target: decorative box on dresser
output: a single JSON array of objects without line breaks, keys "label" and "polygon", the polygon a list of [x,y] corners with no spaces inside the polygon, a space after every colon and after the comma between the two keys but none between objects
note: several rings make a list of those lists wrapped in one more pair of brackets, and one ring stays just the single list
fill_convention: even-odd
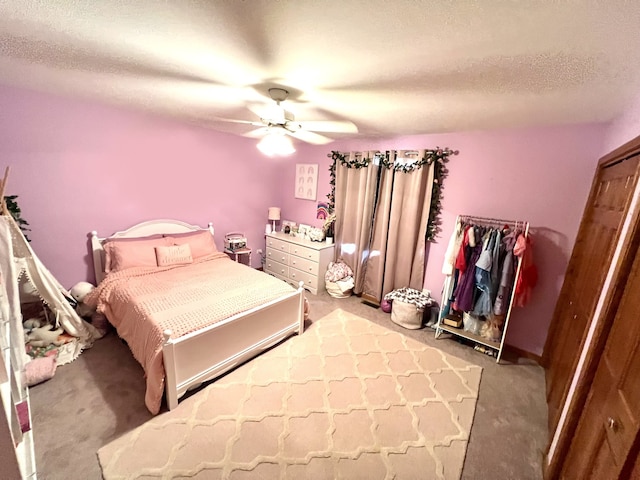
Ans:
[{"label": "decorative box on dresser", "polygon": [[334,245],[323,242],[315,242],[278,232],[266,235],[266,251],[265,272],[296,286],[303,280],[305,289],[314,294],[325,290],[324,275],[330,262],[334,260]]}]

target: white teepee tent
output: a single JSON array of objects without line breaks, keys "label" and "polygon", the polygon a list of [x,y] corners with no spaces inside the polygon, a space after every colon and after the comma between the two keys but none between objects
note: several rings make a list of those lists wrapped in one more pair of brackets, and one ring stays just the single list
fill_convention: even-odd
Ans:
[{"label": "white teepee tent", "polygon": [[97,329],[77,315],[69,301],[70,295],[47,269],[34,252],[16,222],[8,211],[4,199],[4,192],[8,175],[8,168],[0,184],[0,198],[1,204],[0,229],[0,272],[10,292],[11,319],[15,322],[20,322],[18,331],[22,331],[22,318],[18,297],[18,284],[21,278],[25,278],[32,285],[35,292],[42,302],[46,304],[55,317],[56,324],[63,328],[65,332],[74,337],[75,341],[64,344],[58,350],[57,364],[62,365],[75,359],[83,349],[91,346],[95,340],[102,336]]}]

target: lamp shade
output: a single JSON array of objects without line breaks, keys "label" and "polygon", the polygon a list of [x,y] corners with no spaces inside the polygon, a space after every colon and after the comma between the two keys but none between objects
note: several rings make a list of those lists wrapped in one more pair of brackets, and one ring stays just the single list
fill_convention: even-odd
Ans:
[{"label": "lamp shade", "polygon": [[268,210],[268,219],[271,220],[280,220],[281,210],[279,207],[269,207]]}]

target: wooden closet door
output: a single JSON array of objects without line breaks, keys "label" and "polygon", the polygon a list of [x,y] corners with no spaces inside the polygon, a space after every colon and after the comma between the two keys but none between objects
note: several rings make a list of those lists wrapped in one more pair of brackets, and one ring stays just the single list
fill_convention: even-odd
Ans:
[{"label": "wooden closet door", "polygon": [[546,368],[547,400],[549,411],[549,429],[551,436],[556,428],[592,317],[612,260],[614,251],[636,185],[639,157],[599,165],[596,176],[568,267],[547,338],[542,362]]},{"label": "wooden closet door", "polygon": [[640,322],[637,317],[640,310],[640,255],[636,254],[635,260],[630,274],[603,353],[582,414],[562,470],[561,479],[610,479],[627,478],[635,462],[637,453],[632,450],[639,438],[638,434],[640,427],[640,383],[637,376],[640,371],[640,356],[638,350],[640,343]]}]

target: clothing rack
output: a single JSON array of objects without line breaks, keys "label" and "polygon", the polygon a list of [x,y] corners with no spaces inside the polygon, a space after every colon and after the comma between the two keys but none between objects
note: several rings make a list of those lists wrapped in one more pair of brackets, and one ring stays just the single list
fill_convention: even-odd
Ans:
[{"label": "clothing rack", "polygon": [[484,226],[495,227],[501,227],[506,225],[515,229],[520,228],[526,228],[528,233],[528,222],[520,220],[508,220],[485,217],[479,217],[467,215],[458,215],[456,225],[460,222],[465,223],[480,224]]},{"label": "clothing rack", "polygon": [[[462,337],[484,347],[488,347],[490,352],[495,354],[497,364],[501,358],[509,322],[515,299],[515,288],[521,273],[522,256],[514,256],[517,260],[514,277],[510,290],[508,304],[505,315],[500,341],[496,342],[471,332],[444,324],[445,309],[449,307],[449,300],[453,292],[454,284],[454,274],[447,275],[443,287],[443,295],[436,329],[435,338],[439,338],[442,333],[449,333],[455,336]],[[458,215],[454,229],[454,234],[460,234],[462,225],[477,225],[495,228],[507,227],[515,232],[520,230],[526,241],[529,234],[529,222],[520,220],[509,220],[487,217],[483,217],[468,215]]]}]

